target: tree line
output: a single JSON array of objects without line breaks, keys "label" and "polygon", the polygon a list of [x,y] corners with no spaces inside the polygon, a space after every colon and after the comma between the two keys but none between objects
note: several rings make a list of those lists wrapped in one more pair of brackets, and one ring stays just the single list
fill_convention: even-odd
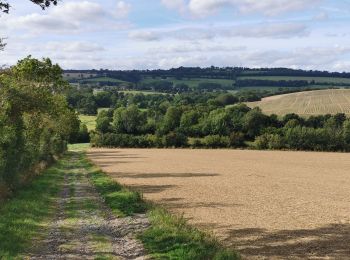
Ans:
[{"label": "tree line", "polygon": [[24,183],[44,165],[52,162],[56,156],[60,155],[66,150],[67,144],[70,139],[74,140],[79,132],[80,123],[75,110],[71,109],[66,101],[65,92],[68,86],[62,77],[62,71],[59,66],[54,64],[48,59],[38,60],[28,57],[18,62],[16,66],[0,72],[0,198],[13,192]]},{"label": "tree line", "polygon": [[[96,90],[92,87],[82,87],[78,88],[74,86],[69,87],[65,93],[70,106],[75,109],[81,114],[88,115],[97,115],[98,108],[107,108],[119,106],[126,106],[132,104],[137,104],[140,108],[145,109],[159,105],[160,101],[168,101],[181,100],[182,103],[188,104],[195,104],[199,102],[207,102],[218,107],[223,105],[228,105],[241,102],[250,102],[259,101],[263,98],[268,96],[292,93],[303,91],[311,91],[317,89],[308,87],[304,88],[277,88],[273,90],[245,90],[232,94],[229,92],[221,90],[208,90],[204,89],[198,90],[180,91],[181,87],[185,88],[181,83],[172,87],[174,91],[170,91],[158,94],[146,95],[141,92],[136,94],[116,90],[110,88],[106,88],[103,90]],[[158,88],[146,89],[160,92]],[[225,100],[224,104],[219,100]],[[153,102],[158,102],[157,105]]]},{"label": "tree line", "polygon": [[289,114],[281,118],[275,115],[266,115],[258,108],[252,109],[241,103],[239,97],[228,93],[201,93],[193,94],[169,95],[117,95],[114,108],[98,113],[96,131],[91,133],[91,144],[100,147],[181,147],[204,148],[244,148],[267,149],[307,150],[318,151],[348,151],[350,147],[350,120],[343,114],[316,116],[312,116],[306,119],[294,114]]},{"label": "tree line", "polygon": [[[106,69],[96,70],[67,70],[66,73],[87,73],[96,75],[96,77],[106,77],[126,81],[135,84],[142,83],[143,79],[147,78],[155,80],[158,79],[172,81],[168,79],[184,80],[196,78],[211,79],[225,79],[234,81],[239,80],[240,77],[249,76],[279,76],[302,77],[319,77],[342,78],[350,78],[350,73],[344,72],[334,72],[310,70],[299,70],[284,68],[258,68],[254,69],[242,67],[216,67],[212,66],[207,68],[195,67],[184,67],[174,68],[167,70],[158,69],[156,70],[110,70]],[[264,82],[264,86],[269,86],[268,82]],[[71,79],[73,83],[78,81]],[[273,87],[276,81],[272,82]],[[306,87],[308,84],[304,84]]]}]

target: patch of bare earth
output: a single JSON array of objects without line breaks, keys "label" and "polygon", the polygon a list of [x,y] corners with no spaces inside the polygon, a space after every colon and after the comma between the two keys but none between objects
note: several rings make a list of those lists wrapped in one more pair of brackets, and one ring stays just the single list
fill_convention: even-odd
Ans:
[{"label": "patch of bare earth", "polygon": [[29,254],[28,258],[33,259],[94,259],[98,258],[103,259],[147,259],[145,251],[141,243],[135,239],[135,234],[145,229],[149,224],[146,216],[141,214],[132,217],[122,218],[118,218],[114,217],[111,211],[105,204],[87,177],[85,169],[77,165],[78,156],[74,156],[68,163],[66,167],[65,182],[60,194],[60,198],[57,202],[57,210],[55,219],[50,225],[48,238],[41,242],[36,248],[36,253]]},{"label": "patch of bare earth", "polygon": [[332,153],[248,151],[228,150],[185,150],[129,149],[91,149],[87,156],[119,182],[144,193],[145,198],[163,205],[175,213],[182,213],[196,226],[213,231],[225,244],[237,248],[246,259],[350,259],[350,158],[348,154]]}]

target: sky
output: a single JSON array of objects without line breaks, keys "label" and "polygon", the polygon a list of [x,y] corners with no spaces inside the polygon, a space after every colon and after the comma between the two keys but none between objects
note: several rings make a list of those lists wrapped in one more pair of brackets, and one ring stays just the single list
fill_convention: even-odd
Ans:
[{"label": "sky", "polygon": [[13,5],[9,15],[1,14],[0,21],[0,37],[6,37],[7,47],[0,55],[0,64],[13,65],[19,59],[31,55],[37,58],[48,57],[65,69],[164,69],[183,66],[195,66],[206,67],[210,66],[279,67],[350,72],[350,0],[192,0],[61,0],[58,5],[51,7],[44,11],[27,0],[9,1]]}]

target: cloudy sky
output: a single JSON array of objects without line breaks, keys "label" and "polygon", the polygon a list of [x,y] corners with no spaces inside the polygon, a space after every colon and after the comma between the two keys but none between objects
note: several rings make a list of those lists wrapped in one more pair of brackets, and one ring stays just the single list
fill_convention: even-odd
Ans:
[{"label": "cloudy sky", "polygon": [[13,7],[9,15],[0,15],[0,37],[7,37],[8,46],[0,55],[0,64],[12,65],[19,59],[31,54],[36,57],[49,57],[66,69],[88,69],[92,68],[127,69],[149,69],[185,66],[203,66],[285,67],[339,71],[350,71],[350,0],[192,0],[87,0],[83,1],[73,0],[62,0],[58,6],[43,11],[28,0],[12,1]]}]

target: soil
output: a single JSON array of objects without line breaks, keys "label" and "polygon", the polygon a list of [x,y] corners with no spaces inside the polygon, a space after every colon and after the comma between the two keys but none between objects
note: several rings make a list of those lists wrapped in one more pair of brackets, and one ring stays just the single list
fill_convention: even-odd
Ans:
[{"label": "soil", "polygon": [[226,245],[236,248],[247,259],[350,259],[350,158],[348,154],[334,153],[247,151],[231,150],[119,149],[90,149],[87,156],[119,182],[143,193],[146,199],[165,206],[174,213],[183,214],[193,225],[215,233]]}]

